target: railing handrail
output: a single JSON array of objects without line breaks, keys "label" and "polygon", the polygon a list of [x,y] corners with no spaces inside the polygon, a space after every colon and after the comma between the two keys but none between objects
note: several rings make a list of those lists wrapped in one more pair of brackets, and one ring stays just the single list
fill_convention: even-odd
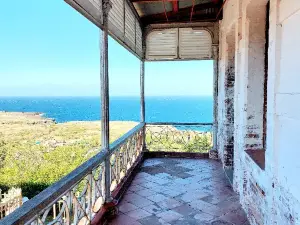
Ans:
[{"label": "railing handrail", "polygon": [[215,124],[211,123],[186,123],[182,122],[184,123],[176,122],[154,122],[148,123],[147,121],[146,125],[168,125],[173,126],[171,125],[176,126],[176,125],[181,126],[211,126]]},{"label": "railing handrail", "polygon": [[111,144],[110,145],[110,152],[108,153],[113,154],[124,142],[125,144],[126,140],[141,130],[145,125],[145,123],[140,123],[137,125],[132,129],[126,133],[121,137],[115,141]]},{"label": "railing handrail", "polygon": [[93,169],[102,163],[106,158],[120,147],[126,140],[139,131],[144,127],[145,123],[140,123],[117,140],[113,142],[110,146],[110,151],[103,150],[93,157],[78,167],[70,173],[34,197],[30,200],[26,202],[19,208],[0,221],[0,225],[7,225],[24,224],[39,214],[50,205],[54,203],[79,182],[89,173],[91,173]]}]

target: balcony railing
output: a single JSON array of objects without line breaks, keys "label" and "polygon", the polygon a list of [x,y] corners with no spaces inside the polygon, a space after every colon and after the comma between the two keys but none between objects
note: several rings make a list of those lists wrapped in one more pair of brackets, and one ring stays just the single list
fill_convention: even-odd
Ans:
[{"label": "balcony railing", "polygon": [[76,169],[68,175],[36,196],[14,212],[0,221],[0,225],[11,225],[15,224],[36,225],[65,224],[63,225],[88,224],[92,224],[95,217],[100,211],[105,202],[117,197],[120,191],[133,169],[142,159],[145,140],[146,148],[151,151],[173,151],[205,153],[211,148],[213,143],[212,132],[213,124],[193,123],[153,123],[147,124],[141,123],[110,145],[109,151],[103,150]]},{"label": "balcony railing", "polygon": [[213,123],[149,123],[146,127],[146,139],[147,149],[150,151],[180,152],[206,153],[212,148],[213,144]]},{"label": "balcony railing", "polygon": [[2,193],[1,188],[0,191],[0,220],[11,213],[22,205],[22,192],[20,188],[12,188],[6,193]]},{"label": "balcony railing", "polygon": [[[143,145],[143,134],[145,125],[141,123],[119,139],[110,145],[110,151],[102,151],[76,169],[68,175],[36,196],[14,212],[0,221],[0,224],[10,225],[17,224],[39,225],[62,224],[66,225],[77,224],[90,224],[103,205],[107,196],[105,196],[105,189],[109,188],[111,195],[125,177],[127,173],[138,159],[142,151]],[[105,163],[110,164],[110,178],[105,180]],[[109,184],[105,181],[109,180]]]}]

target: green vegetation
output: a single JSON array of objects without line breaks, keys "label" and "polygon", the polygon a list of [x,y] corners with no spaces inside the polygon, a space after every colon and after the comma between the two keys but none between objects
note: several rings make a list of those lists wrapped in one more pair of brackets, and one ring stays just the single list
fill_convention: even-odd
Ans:
[{"label": "green vegetation", "polygon": [[[101,145],[100,140],[100,122],[73,122],[57,124],[51,119],[42,118],[40,115],[31,113],[10,113],[0,112],[0,188],[4,191],[12,187],[21,187],[24,196],[31,198],[43,190],[69,173],[91,157],[98,153]],[[179,130],[174,127],[170,126],[165,129],[150,126],[146,135],[147,147],[151,151],[203,152],[208,152],[212,145],[212,137],[211,132],[199,132],[195,131]],[[111,122],[111,142],[117,139],[134,127],[137,124],[133,122]]]},{"label": "green vegetation", "polygon": [[181,152],[203,153],[207,153],[211,149],[213,144],[212,139],[212,132],[201,132],[185,130],[184,131],[178,130],[174,127],[170,127],[163,131],[159,128],[158,129],[154,126],[149,128],[146,134],[146,138],[147,148],[151,151]]},{"label": "green vegetation", "polygon": [[213,146],[212,145],[212,138],[211,133],[207,133],[200,136],[197,136],[193,139],[187,144],[184,147],[184,151],[189,152],[198,152],[205,153],[210,151]]},{"label": "green vegetation", "polygon": [[[57,124],[51,120],[43,118],[36,114],[10,113],[0,112],[0,122],[1,126],[0,135],[0,188],[4,191],[12,187],[22,187],[23,196],[32,197],[70,172],[94,155],[100,151],[100,122],[73,122]],[[111,142],[120,137],[136,125],[134,122],[111,122]]]}]

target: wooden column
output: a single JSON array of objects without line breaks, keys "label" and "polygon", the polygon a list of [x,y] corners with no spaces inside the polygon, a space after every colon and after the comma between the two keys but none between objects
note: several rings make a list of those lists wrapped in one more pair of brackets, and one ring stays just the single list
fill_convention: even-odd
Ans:
[{"label": "wooden column", "polygon": [[[109,93],[109,87],[108,64],[108,13],[110,8],[111,8],[109,0],[102,0],[103,8],[103,32],[100,31],[100,46],[101,54],[100,63],[101,69],[100,67],[101,93],[101,113],[102,117],[101,122],[101,137],[102,151],[109,151]],[[112,201],[110,191],[111,179],[110,162],[109,157],[105,160],[105,201],[108,202]]]},{"label": "wooden column", "polygon": [[[143,58],[140,63],[140,112],[141,110],[140,121],[141,123],[145,123],[145,62]],[[146,149],[145,134],[146,136],[146,127],[144,127],[143,132],[143,151],[147,150]]]},{"label": "wooden column", "polygon": [[141,116],[140,121],[144,123],[145,123],[145,92],[145,74],[145,63],[143,59],[140,63],[140,98]]}]

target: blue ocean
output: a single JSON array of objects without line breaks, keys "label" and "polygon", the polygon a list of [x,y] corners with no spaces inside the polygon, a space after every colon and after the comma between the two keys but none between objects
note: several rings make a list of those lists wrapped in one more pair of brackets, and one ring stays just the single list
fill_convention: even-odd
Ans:
[{"label": "blue ocean", "polygon": [[[100,97],[0,97],[0,111],[17,112],[37,112],[44,113],[44,117],[53,118],[59,123],[70,121],[93,121],[101,119],[100,110],[101,110]],[[210,96],[188,96],[183,97],[169,96],[154,96],[152,97],[146,97],[146,122],[198,122],[209,123],[213,121],[213,98]],[[110,97],[110,121],[140,121],[140,97],[125,97]]]}]

